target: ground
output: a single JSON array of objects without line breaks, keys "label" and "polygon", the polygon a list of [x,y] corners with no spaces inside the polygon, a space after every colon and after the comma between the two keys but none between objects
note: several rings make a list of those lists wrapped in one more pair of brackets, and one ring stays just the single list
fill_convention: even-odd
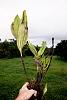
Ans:
[{"label": "ground", "polygon": [[[23,70],[22,64],[19,62],[21,62],[20,58],[14,58],[12,59],[0,59],[0,100],[14,100],[16,97],[19,91],[19,90],[25,82],[26,80],[27,82],[26,77]],[[48,91],[45,96],[46,96],[46,100],[67,100],[67,62],[62,61],[59,59],[56,58],[58,57],[53,57],[53,59],[50,67],[48,71],[45,79],[48,85]],[[24,60],[26,65],[27,73],[28,78],[32,80],[33,79],[35,78],[36,74],[36,69],[33,58],[31,57],[25,57]]]}]

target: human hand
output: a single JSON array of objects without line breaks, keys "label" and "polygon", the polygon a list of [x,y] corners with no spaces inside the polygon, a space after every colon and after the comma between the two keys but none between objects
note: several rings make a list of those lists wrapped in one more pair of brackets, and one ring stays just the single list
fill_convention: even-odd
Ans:
[{"label": "human hand", "polygon": [[32,89],[29,90],[27,87],[29,83],[27,81],[22,87],[19,92],[19,94],[17,98],[15,99],[18,100],[27,100],[31,98],[33,94],[35,97],[37,95],[37,91],[36,91]]}]

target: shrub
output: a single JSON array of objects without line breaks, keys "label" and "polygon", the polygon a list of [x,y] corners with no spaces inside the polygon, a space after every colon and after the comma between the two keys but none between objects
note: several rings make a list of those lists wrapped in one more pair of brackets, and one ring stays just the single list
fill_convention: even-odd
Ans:
[{"label": "shrub", "polygon": [[55,51],[56,55],[58,56],[62,59],[67,60],[67,40],[61,40],[61,42],[57,44]]}]

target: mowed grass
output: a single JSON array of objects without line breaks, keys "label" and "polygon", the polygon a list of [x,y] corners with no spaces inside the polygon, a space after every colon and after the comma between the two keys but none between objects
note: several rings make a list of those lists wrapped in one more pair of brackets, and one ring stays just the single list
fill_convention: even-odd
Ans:
[{"label": "mowed grass", "polygon": [[[18,94],[19,90],[22,86],[27,80],[26,81],[26,76],[25,76],[23,68],[21,63],[20,58],[14,58],[12,59],[0,59],[0,100],[15,100],[15,99]],[[60,60],[55,57],[54,56],[50,67],[47,73],[46,77],[44,81],[46,80],[48,85],[48,91],[45,96],[46,96],[46,100],[67,100],[67,62],[65,62]],[[32,80],[33,79],[35,78],[36,74],[36,69],[33,58],[31,57],[25,57],[24,59],[26,67],[27,73],[28,78]]]}]

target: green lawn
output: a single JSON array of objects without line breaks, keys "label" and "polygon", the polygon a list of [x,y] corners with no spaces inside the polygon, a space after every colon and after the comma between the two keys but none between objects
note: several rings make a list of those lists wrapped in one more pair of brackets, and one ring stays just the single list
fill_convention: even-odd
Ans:
[{"label": "green lawn", "polygon": [[[12,59],[0,59],[0,100],[14,100],[17,95],[19,90],[26,80],[24,72],[22,66],[20,62],[20,58],[14,58]],[[46,94],[46,100],[67,100],[67,62],[62,61],[58,59],[55,56],[52,61],[51,65],[46,76],[46,80],[48,84],[48,92]],[[34,79],[36,71],[36,68],[33,60],[32,57],[25,57],[24,59],[26,66],[27,72],[29,79]]]}]

